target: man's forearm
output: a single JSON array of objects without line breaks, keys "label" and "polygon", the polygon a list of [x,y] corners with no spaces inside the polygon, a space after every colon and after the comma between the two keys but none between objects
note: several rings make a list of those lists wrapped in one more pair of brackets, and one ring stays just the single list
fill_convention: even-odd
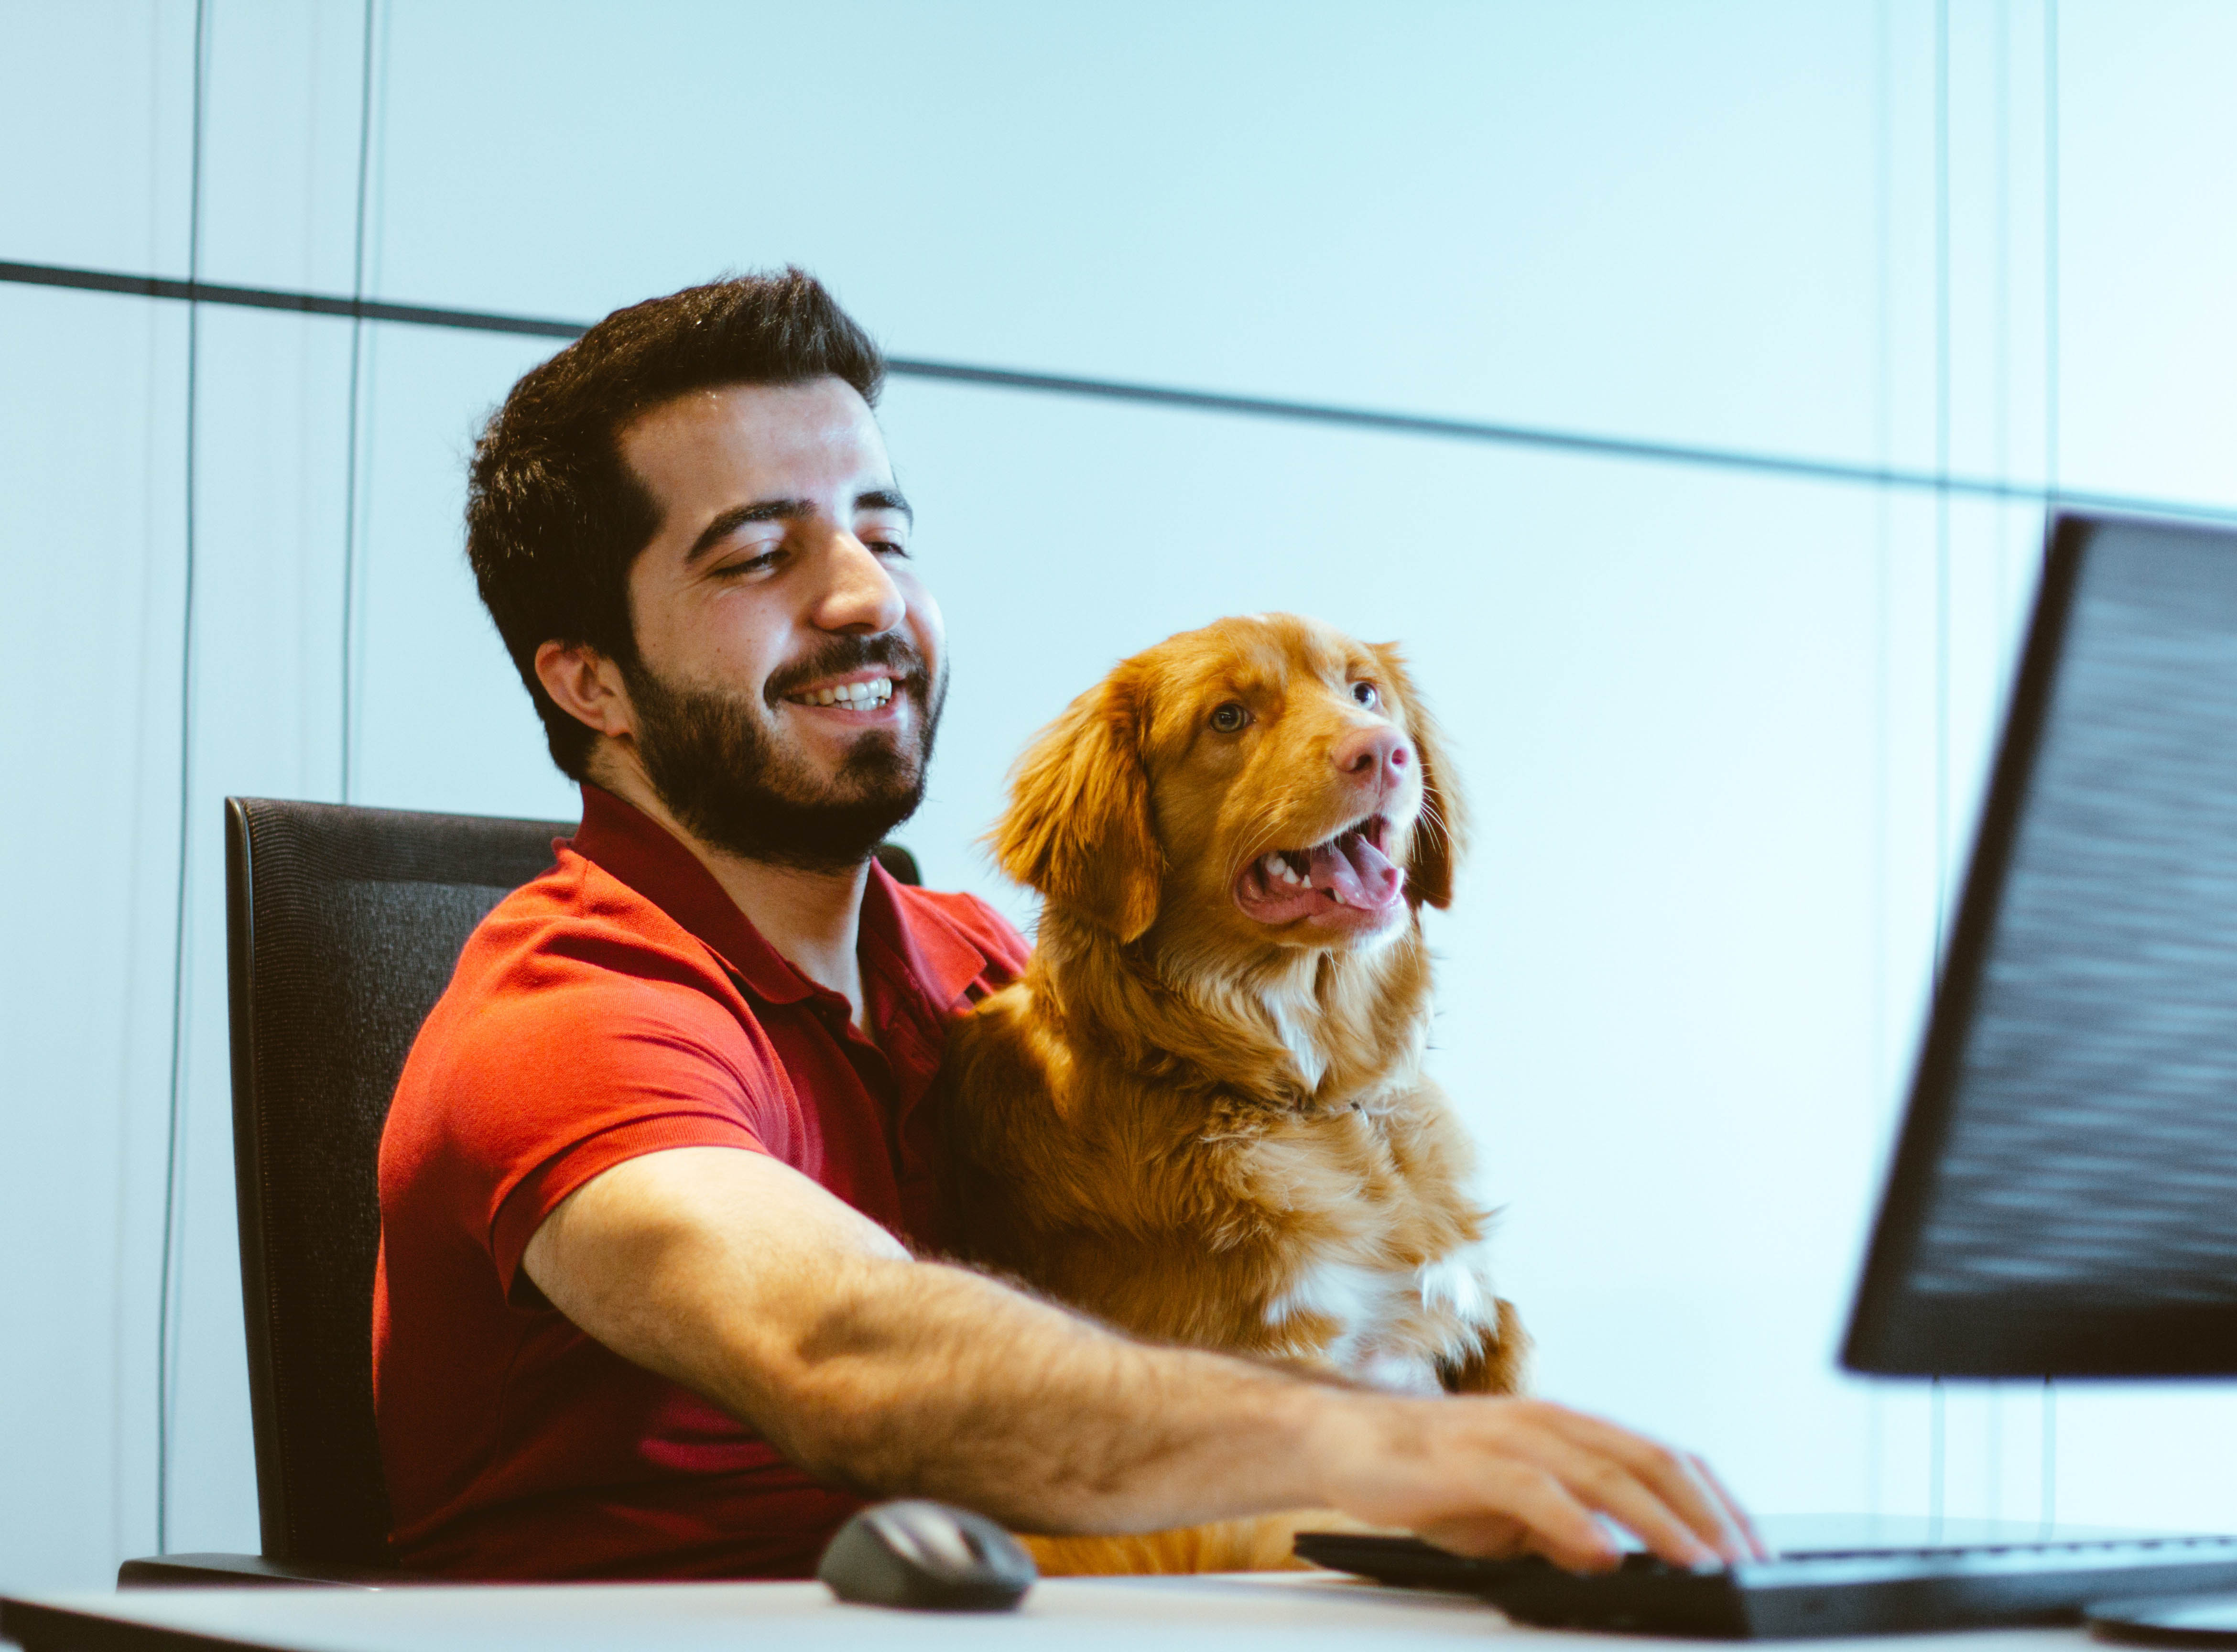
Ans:
[{"label": "man's forearm", "polygon": [[714,1149],[675,1151],[624,1164],[574,1195],[532,1238],[523,1265],[560,1310],[622,1356],[676,1380],[734,1412],[811,1472],[873,1495],[919,1494],[959,1501],[1025,1526],[1053,1530],[1143,1529],[1316,1501],[1301,1439],[1335,1391],[1215,1354],[1145,1345],[963,1267],[913,1260],[888,1235],[795,1174],[756,1154]]},{"label": "man's forearm", "polygon": [[804,1466],[874,1495],[918,1494],[962,1502],[1025,1528],[1053,1531],[1140,1530],[1315,1503],[1323,1494],[1308,1471],[1304,1439],[1334,1395],[1311,1384],[1216,1354],[1139,1345],[977,1274],[951,1265],[864,1259],[849,1266],[825,1311],[786,1347],[741,1349],[717,1399],[733,1407]]}]

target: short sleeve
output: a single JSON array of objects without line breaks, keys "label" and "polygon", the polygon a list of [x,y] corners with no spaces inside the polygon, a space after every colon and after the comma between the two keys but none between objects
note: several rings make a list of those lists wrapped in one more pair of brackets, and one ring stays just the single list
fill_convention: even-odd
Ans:
[{"label": "short sleeve", "polygon": [[798,1133],[795,1101],[765,1039],[757,1040],[725,1004],[696,984],[600,971],[547,983],[542,991],[487,1001],[452,1047],[452,1105],[445,1108],[445,1160],[453,1207],[472,1212],[508,1296],[530,1238],[554,1208],[588,1181],[629,1159],[676,1147],[713,1145],[791,1158]]}]

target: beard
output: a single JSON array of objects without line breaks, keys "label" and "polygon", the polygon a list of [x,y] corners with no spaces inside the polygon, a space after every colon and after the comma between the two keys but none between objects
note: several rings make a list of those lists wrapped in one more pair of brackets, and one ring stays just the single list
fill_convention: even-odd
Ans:
[{"label": "beard", "polygon": [[769,717],[753,696],[666,683],[640,662],[623,672],[637,716],[637,752],[653,789],[680,823],[709,845],[753,861],[814,871],[848,871],[863,864],[892,829],[913,815],[921,803],[946,686],[945,671],[934,680],[920,652],[900,635],[888,633],[869,638],[837,638],[812,657],[771,675],[762,697],[772,712],[786,693],[824,677],[881,666],[915,706],[915,737],[906,740],[887,728],[865,730],[828,776],[781,743]]}]

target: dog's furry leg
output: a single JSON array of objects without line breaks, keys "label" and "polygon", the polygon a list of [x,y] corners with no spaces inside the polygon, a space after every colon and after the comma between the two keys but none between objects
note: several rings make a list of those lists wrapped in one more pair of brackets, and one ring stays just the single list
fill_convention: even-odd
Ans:
[{"label": "dog's furry leg", "polygon": [[1497,1319],[1473,1351],[1459,1361],[1440,1361],[1438,1375],[1446,1391],[1455,1394],[1520,1394],[1527,1391],[1531,1340],[1512,1304],[1502,1298],[1496,1300]]},{"label": "dog's furry leg", "polygon": [[1313,1569],[1291,1552],[1295,1536],[1301,1531],[1372,1532],[1378,1530],[1330,1510],[1293,1511],[1146,1533],[1109,1536],[1019,1536],[1044,1576],[1169,1575]]}]

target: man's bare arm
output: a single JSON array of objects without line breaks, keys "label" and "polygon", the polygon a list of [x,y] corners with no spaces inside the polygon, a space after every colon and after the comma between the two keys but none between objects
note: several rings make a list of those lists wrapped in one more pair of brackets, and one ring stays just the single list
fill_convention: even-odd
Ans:
[{"label": "man's bare arm", "polygon": [[1534,1550],[1573,1568],[1609,1567],[1619,1556],[1593,1512],[1608,1514],[1677,1564],[1738,1556],[1754,1545],[1742,1516],[1696,1461],[1564,1408],[1518,1399],[1409,1399],[1322,1385],[1218,1355],[1144,1345],[962,1268],[913,1260],[887,1232],[804,1176],[760,1153],[721,1148],[681,1148],[624,1161],[576,1192],[538,1227],[523,1265],[558,1311],[614,1351],[699,1392],[746,1420],[808,1471],[874,1496],[921,1495],[965,1503],[1026,1530],[1141,1530],[1283,1509],[1331,1506],[1375,1523],[1403,1526],[1465,1553]]}]

